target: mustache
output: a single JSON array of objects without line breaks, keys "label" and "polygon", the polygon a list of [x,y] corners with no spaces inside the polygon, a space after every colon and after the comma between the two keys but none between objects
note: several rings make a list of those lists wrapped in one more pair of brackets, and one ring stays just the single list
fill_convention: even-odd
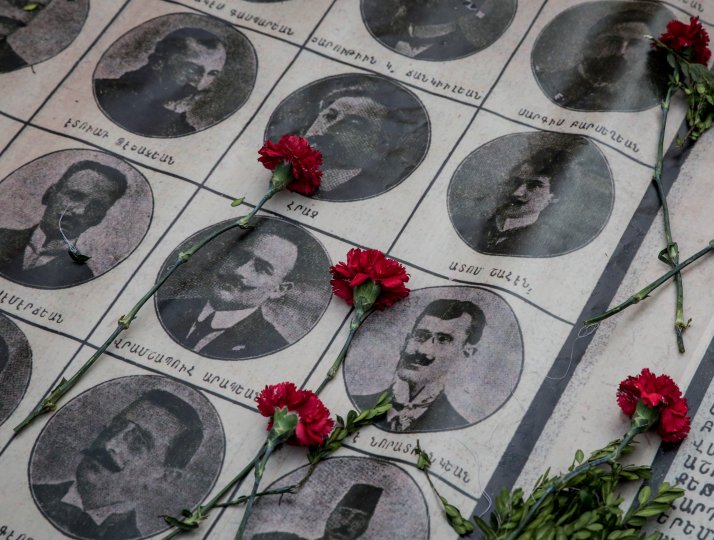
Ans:
[{"label": "mustache", "polygon": [[82,451],[82,454],[88,457],[96,462],[104,468],[113,473],[121,472],[121,469],[111,456],[108,451],[103,448],[90,448]]},{"label": "mustache", "polygon": [[402,364],[412,365],[427,366],[431,364],[435,360],[422,353],[402,353]]}]

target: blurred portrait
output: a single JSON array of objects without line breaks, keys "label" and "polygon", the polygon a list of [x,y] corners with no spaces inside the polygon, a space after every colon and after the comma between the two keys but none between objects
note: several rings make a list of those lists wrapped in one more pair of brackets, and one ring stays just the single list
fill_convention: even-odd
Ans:
[{"label": "blurred portrait", "polygon": [[265,139],[277,140],[283,133],[294,133],[307,138],[324,156],[322,184],[314,198],[333,201],[351,201],[377,196],[400,184],[418,167],[428,151],[430,139],[430,126],[427,112],[417,96],[402,86],[381,76],[360,74],[346,74],[326,78],[310,84],[292,93],[274,111],[267,126]]},{"label": "blurred portrait", "polygon": [[17,70],[46,60],[58,54],[72,42],[82,29],[88,13],[89,0],[43,0],[39,1],[19,0],[0,0],[0,74]]},{"label": "blurred portrait", "polygon": [[645,1],[607,1],[588,2],[566,9],[548,23],[537,38],[532,51],[532,67],[536,80],[547,97],[556,104],[567,109],[583,111],[641,111],[659,104],[666,92],[670,70],[666,63],[666,58],[652,50],[649,36],[659,36],[665,29],[666,23],[675,16],[671,11],[657,2]]},{"label": "blurred portrait", "polygon": [[470,426],[490,416],[509,399],[519,380],[523,363],[523,347],[519,324],[507,303],[495,293],[475,287],[436,287],[412,291],[409,298],[395,305],[388,311],[375,313],[364,323],[349,352],[344,367],[345,381],[350,398],[360,411],[373,407],[381,393],[387,392],[392,398],[393,408],[374,425],[393,432],[425,432],[457,429]]},{"label": "blurred portrait", "polygon": [[467,156],[452,176],[447,196],[449,216],[457,233],[472,249],[485,254],[530,257],[549,257],[561,255],[583,247],[596,237],[608,221],[614,202],[614,183],[607,161],[595,143],[584,137],[562,133],[528,132],[507,135],[485,144]]},{"label": "blurred portrait", "polygon": [[44,516],[60,531],[73,537],[88,540],[99,538],[118,540],[143,538],[169,528],[160,515],[174,515],[178,509],[195,507],[207,495],[217,479],[224,456],[225,440],[219,416],[212,404],[201,394],[187,385],[160,376],[130,376],[109,381],[94,387],[69,402],[50,419],[38,437],[30,459],[29,474],[33,498]]},{"label": "blurred portrait", "polygon": [[[246,540],[351,540],[375,538],[388,538],[392,540],[420,540],[429,538],[429,525],[427,508],[421,491],[409,475],[397,466],[383,460],[353,457],[341,457],[324,460],[297,494],[288,494],[277,497],[263,497],[258,499],[245,535]],[[268,489],[275,489],[296,484],[307,474],[307,467],[302,467],[277,480]]]},{"label": "blurred portrait", "polygon": [[147,21],[122,36],[104,53],[94,73],[94,93],[99,107],[113,122],[133,133],[149,137],[179,137],[199,131],[220,122],[240,108],[251,93],[257,73],[257,60],[253,46],[245,36],[230,25],[212,17],[190,14],[171,14]]},{"label": "blurred portrait", "polygon": [[[331,262],[323,246],[307,230],[279,219],[261,217],[255,220],[255,228],[248,230],[235,229],[222,235],[192,257],[191,264],[177,270],[172,280],[158,291],[155,298],[157,314],[165,330],[180,345],[203,356],[224,360],[242,360],[271,354],[291,345],[306,335],[319,320],[330,301],[331,293],[329,281],[323,277]],[[199,232],[182,244],[166,261],[160,275],[176,260],[179,250],[184,250],[225,222]]]},{"label": "blurred portrait", "polygon": [[24,333],[7,317],[0,313],[0,397],[0,426],[4,423],[14,411],[22,399],[27,389],[30,379],[32,368],[32,352],[28,341]]},{"label": "blurred portrait", "polygon": [[361,0],[362,16],[367,28],[375,39],[388,48],[402,55],[419,60],[445,61],[463,58],[489,47],[506,31],[516,12],[517,0]]},{"label": "blurred portrait", "polygon": [[[20,284],[37,288],[53,289],[74,286],[91,280],[110,270],[127,257],[142,240],[149,227],[153,212],[153,197],[150,186],[144,176],[124,161],[99,151],[72,149],[47,154],[21,167],[0,182],[0,276]],[[80,265],[68,254],[71,245],[91,259]]]}]

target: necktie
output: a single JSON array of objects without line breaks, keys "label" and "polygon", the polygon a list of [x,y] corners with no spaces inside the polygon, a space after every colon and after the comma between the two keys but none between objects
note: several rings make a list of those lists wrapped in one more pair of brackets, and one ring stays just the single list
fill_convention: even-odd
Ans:
[{"label": "necktie", "polygon": [[215,315],[215,311],[210,314],[202,321],[198,321],[194,324],[193,329],[189,334],[185,340],[185,345],[189,348],[194,349],[199,342],[200,341],[209,334],[215,331],[212,326],[212,322]]}]

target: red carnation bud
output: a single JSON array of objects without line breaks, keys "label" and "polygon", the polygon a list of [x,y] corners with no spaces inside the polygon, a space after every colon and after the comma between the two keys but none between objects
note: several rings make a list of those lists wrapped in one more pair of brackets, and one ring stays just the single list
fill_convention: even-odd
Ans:
[{"label": "red carnation bud", "polygon": [[699,17],[690,17],[690,23],[687,25],[676,19],[669,21],[666,27],[666,32],[659,37],[660,42],[681,55],[690,62],[694,63],[698,63],[706,65],[711,56],[711,52],[708,47],[709,42],[709,38],[708,34],[699,21]]},{"label": "red carnation bud", "polygon": [[268,426],[269,431],[273,426],[273,418],[277,409],[287,409],[288,413],[298,415],[298,421],[292,441],[302,446],[314,446],[322,443],[330,433],[334,423],[328,410],[316,394],[307,390],[299,390],[292,382],[285,382],[277,384],[266,386],[257,398],[258,408],[262,415],[271,419]]},{"label": "red carnation bud", "polygon": [[323,157],[319,151],[311,147],[307,139],[294,135],[283,135],[277,143],[267,140],[259,151],[259,161],[268,169],[274,172],[271,184],[278,190],[286,186],[288,190],[309,196],[314,194],[320,185],[322,174],[321,168]]}]

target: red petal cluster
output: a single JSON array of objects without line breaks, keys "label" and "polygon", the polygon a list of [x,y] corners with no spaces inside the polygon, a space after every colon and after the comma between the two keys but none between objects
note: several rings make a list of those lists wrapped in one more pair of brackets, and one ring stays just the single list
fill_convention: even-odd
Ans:
[{"label": "red petal cluster", "polygon": [[276,409],[287,408],[289,412],[296,414],[299,418],[294,439],[301,446],[312,446],[321,444],[330,433],[334,424],[329,411],[316,394],[307,390],[299,390],[292,382],[285,382],[277,384],[266,386],[257,398],[258,409],[263,416],[271,418],[268,429],[272,428],[273,422],[272,418]]},{"label": "red petal cluster", "polygon": [[709,38],[708,34],[699,21],[699,17],[690,17],[690,24],[685,24],[675,19],[671,20],[666,27],[666,32],[659,37],[659,41],[670,48],[679,53],[693,63],[707,64],[711,56],[711,52],[708,46],[709,42]]},{"label": "red petal cluster", "polygon": [[617,392],[618,405],[627,416],[632,417],[634,413],[638,402],[642,401],[649,409],[659,407],[659,419],[657,430],[663,441],[668,442],[677,442],[683,440],[690,431],[690,419],[688,415],[688,406],[686,398],[682,397],[681,391],[673,380],[667,375],[654,375],[650,370],[645,368],[638,376],[631,376],[621,382]]},{"label": "red petal cluster", "polygon": [[306,139],[295,135],[283,135],[277,143],[267,140],[259,151],[259,161],[268,169],[272,171],[279,165],[284,162],[290,165],[293,179],[287,186],[288,190],[309,196],[314,194],[320,185],[322,174],[321,167],[323,159],[320,151],[312,148]]},{"label": "red petal cluster", "polygon": [[347,262],[341,262],[329,268],[333,278],[331,284],[335,295],[345,300],[349,305],[353,305],[353,289],[369,279],[373,280],[380,288],[380,293],[374,304],[375,309],[384,309],[389,307],[399,300],[408,296],[410,290],[403,285],[410,279],[405,267],[392,259],[387,258],[382,251],[372,249],[364,250],[353,248],[347,253]]}]

